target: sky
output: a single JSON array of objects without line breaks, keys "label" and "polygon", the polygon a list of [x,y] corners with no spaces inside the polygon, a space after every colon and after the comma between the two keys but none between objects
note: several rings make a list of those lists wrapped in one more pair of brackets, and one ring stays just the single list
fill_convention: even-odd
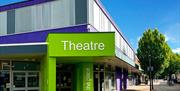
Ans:
[{"label": "sky", "polygon": [[[106,9],[118,26],[120,30],[125,36],[126,38],[135,50],[138,48],[138,41],[141,37],[144,31],[150,28],[152,29],[157,28],[160,32],[161,33],[165,35],[167,43],[168,43],[173,51],[180,54],[180,0],[100,0]],[[26,0],[0,0],[0,6],[7,4],[10,4],[14,2],[24,1],[28,1]]]},{"label": "sky", "polygon": [[128,40],[129,42],[135,50],[135,52],[138,47],[138,41],[141,37],[144,31],[145,31],[150,28],[153,29],[157,28],[159,31],[161,33],[165,35],[166,39],[167,42],[173,51],[173,52],[178,53],[180,54],[180,0],[101,0],[101,2],[106,9],[109,14],[110,14],[112,18],[118,26],[120,30]]},{"label": "sky", "polygon": [[26,0],[0,0],[0,6],[11,4],[23,1],[28,1]]}]

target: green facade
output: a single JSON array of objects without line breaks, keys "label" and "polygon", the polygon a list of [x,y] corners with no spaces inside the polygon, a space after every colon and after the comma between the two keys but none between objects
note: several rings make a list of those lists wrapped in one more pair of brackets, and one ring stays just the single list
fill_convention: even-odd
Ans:
[{"label": "green facade", "polygon": [[[114,33],[74,33],[70,34],[62,33],[57,33],[55,34],[49,34],[48,37],[47,41],[48,43],[48,48],[47,55],[41,63],[41,76],[42,80],[41,85],[41,90],[44,91],[56,91],[56,66],[57,62],[65,62],[62,60],[56,60],[59,58],[64,57],[62,58],[74,57],[78,57],[79,60],[82,57],[92,58],[92,60],[94,56],[113,56],[115,51],[114,46]],[[94,91],[93,80],[94,82],[93,75],[93,60],[89,61],[86,61],[82,62],[84,58],[82,58],[82,60],[77,61],[77,59],[75,64],[74,62],[75,68],[73,71],[73,91]],[[88,43],[92,42],[97,43],[103,43],[104,45],[105,46],[100,45],[98,50],[98,44],[96,45],[97,49],[91,50],[84,50],[82,48],[81,44],[80,46],[78,45],[77,47],[81,49],[83,50],[81,50],[64,50],[64,44],[60,42],[63,40],[73,41],[75,43]],[[72,59],[71,59],[72,61],[74,60]]]},{"label": "green facade", "polygon": [[40,69],[41,73],[41,80],[42,78],[41,83],[41,90],[44,91],[56,91],[56,58],[47,57],[46,59],[45,57],[43,63],[41,60],[41,71]]},{"label": "green facade", "polygon": [[93,91],[94,90],[93,83],[93,63],[78,63],[80,64],[76,64],[75,75],[75,82],[74,85],[75,83],[74,91]]}]

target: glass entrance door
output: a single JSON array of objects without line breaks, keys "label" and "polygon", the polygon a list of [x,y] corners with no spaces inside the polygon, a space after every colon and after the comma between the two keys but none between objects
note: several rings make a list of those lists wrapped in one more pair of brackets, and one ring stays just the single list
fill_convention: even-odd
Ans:
[{"label": "glass entrance door", "polygon": [[73,83],[72,85],[73,81],[72,83],[73,79],[72,76],[73,78],[72,74],[73,76],[73,65],[59,65],[61,66],[57,67],[57,79],[56,77],[57,82],[56,80],[57,86],[56,85],[57,90],[55,91],[73,91],[73,85],[72,87]]},{"label": "glass entrance door", "polygon": [[105,90],[105,86],[104,73],[104,66],[100,65],[94,65],[94,91],[107,91]]},{"label": "glass entrance door", "polygon": [[39,72],[33,71],[35,72],[31,71],[13,71],[13,75],[12,76],[13,80],[12,91],[39,91]]},{"label": "glass entrance door", "polygon": [[111,66],[106,66],[106,67],[103,65],[94,65],[94,91],[116,91],[115,72],[113,70],[115,69],[111,69]]}]

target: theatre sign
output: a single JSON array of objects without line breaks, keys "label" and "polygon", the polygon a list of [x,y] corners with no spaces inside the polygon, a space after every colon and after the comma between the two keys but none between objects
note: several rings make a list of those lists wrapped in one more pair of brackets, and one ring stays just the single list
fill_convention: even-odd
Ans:
[{"label": "theatre sign", "polygon": [[114,33],[112,32],[108,33],[71,33],[69,34],[65,33],[61,33],[49,34],[48,37],[47,41],[48,43],[48,52],[49,56],[55,56],[53,57],[64,56],[113,56],[115,51],[114,37]]}]

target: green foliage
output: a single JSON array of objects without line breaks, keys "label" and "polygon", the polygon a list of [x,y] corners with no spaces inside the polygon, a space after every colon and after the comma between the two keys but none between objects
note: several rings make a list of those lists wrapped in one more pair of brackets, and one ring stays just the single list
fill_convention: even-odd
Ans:
[{"label": "green foliage", "polygon": [[169,67],[165,69],[163,73],[162,74],[163,76],[167,76],[169,74],[180,73],[180,54],[178,54],[172,53],[169,61]]},{"label": "green foliage", "polygon": [[159,33],[160,32],[156,29],[153,30],[149,29],[148,30],[144,32],[142,37],[140,39],[138,43],[137,55],[141,62],[141,66],[144,71],[147,74],[148,73],[147,68],[149,65],[149,61],[151,61],[151,65],[152,65],[154,69],[153,74],[154,75],[159,72],[162,71],[169,66],[169,61],[168,61],[170,57],[170,51],[171,53],[170,49],[171,50],[167,43],[165,42],[165,38],[163,34]]}]

